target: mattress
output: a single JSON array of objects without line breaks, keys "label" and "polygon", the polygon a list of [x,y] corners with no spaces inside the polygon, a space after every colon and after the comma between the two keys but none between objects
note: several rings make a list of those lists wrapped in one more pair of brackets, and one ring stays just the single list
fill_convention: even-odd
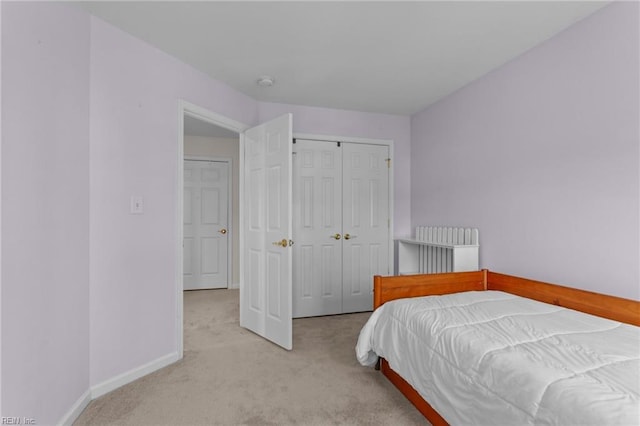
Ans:
[{"label": "mattress", "polygon": [[394,300],[375,310],[361,331],[356,348],[356,355],[362,365],[374,365],[379,355],[387,360],[391,368],[404,378],[449,424],[518,425],[530,424],[585,425],[631,425],[640,423],[640,328],[626,324],[497,291],[480,291]]}]

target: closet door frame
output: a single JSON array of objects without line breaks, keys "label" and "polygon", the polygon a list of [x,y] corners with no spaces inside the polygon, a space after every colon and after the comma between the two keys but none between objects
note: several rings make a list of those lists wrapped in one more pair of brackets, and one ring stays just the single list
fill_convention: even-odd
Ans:
[{"label": "closet door frame", "polygon": [[[393,232],[394,218],[393,214],[394,210],[394,176],[393,169],[395,167],[393,146],[395,141],[388,139],[376,139],[328,135],[324,135],[300,133],[293,133],[293,139],[305,139],[332,142],[341,142],[357,144],[379,145],[388,147],[389,157],[391,166],[389,176],[389,210],[388,214],[389,220],[388,232],[389,256],[388,265],[389,275],[392,275],[394,270],[394,245]],[[373,281],[370,285],[373,293]]]}]

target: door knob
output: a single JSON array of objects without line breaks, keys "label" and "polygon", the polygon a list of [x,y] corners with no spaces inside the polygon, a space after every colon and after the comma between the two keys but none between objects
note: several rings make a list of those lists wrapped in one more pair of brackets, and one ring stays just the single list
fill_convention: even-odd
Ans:
[{"label": "door knob", "polygon": [[276,246],[280,246],[286,248],[288,245],[288,241],[285,239],[280,240],[282,241],[278,241],[271,243]]},{"label": "door knob", "polygon": [[224,228],[218,231],[218,232],[224,235],[227,233],[227,229],[224,229]]},{"label": "door knob", "polygon": [[348,233],[343,235],[345,240],[349,240],[357,237],[355,235],[351,235]]},{"label": "door knob", "polygon": [[339,233],[335,233],[337,234],[330,236],[330,238],[332,238],[336,240],[340,240],[341,239],[341,235]]}]

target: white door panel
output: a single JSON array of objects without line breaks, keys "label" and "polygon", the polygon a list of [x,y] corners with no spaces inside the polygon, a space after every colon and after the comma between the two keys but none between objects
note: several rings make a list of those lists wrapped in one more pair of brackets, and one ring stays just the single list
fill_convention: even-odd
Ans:
[{"label": "white door panel", "polygon": [[183,281],[185,290],[221,288],[228,288],[228,247],[229,235],[227,231],[228,227],[229,179],[229,168],[227,162],[195,160],[185,160],[184,165],[184,260]]},{"label": "white door panel", "polygon": [[343,312],[367,311],[372,309],[372,276],[378,274],[387,276],[389,272],[389,170],[388,166],[389,150],[388,146],[357,144],[343,144],[343,192],[343,245],[344,249],[343,300]]},{"label": "white door panel", "polygon": [[292,127],[291,114],[286,115],[247,130],[244,139],[244,234],[245,247],[243,273],[240,289],[240,324],[244,327],[287,349],[292,349],[292,251],[290,244],[292,233],[291,219],[292,177],[291,157]]},{"label": "white door panel", "polygon": [[342,313],[342,243],[341,239],[342,227],[342,152],[336,143],[320,143],[316,141],[298,140],[294,146],[294,173],[293,180],[294,196],[293,217],[295,243],[293,253],[293,317],[328,315]]},{"label": "white door panel", "polygon": [[264,219],[263,206],[264,202],[260,186],[264,179],[264,161],[262,129],[256,130],[246,131],[244,140],[245,154],[245,180],[244,201],[245,205],[244,222],[244,237],[246,254],[244,258],[244,278],[240,283],[240,324],[260,335],[264,335],[264,286],[265,278],[264,255]]},{"label": "white door panel", "polygon": [[[292,349],[292,249],[288,244],[292,237],[292,121],[290,115],[286,115],[265,124],[266,156],[266,166],[267,174],[266,187],[267,223],[265,247],[267,251],[267,293],[268,307],[264,336],[287,349]],[[281,241],[285,242],[284,246],[273,244]]]}]

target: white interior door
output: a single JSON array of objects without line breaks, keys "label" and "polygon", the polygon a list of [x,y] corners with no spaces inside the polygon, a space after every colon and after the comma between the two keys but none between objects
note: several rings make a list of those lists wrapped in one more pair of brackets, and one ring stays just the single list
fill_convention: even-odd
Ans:
[{"label": "white interior door", "polygon": [[228,288],[228,241],[229,166],[226,162],[194,160],[184,160],[184,217],[183,282],[185,290],[223,288]]},{"label": "white interior door", "polygon": [[373,310],[373,288],[372,279],[373,275],[389,275],[389,231],[390,227],[389,206],[389,147],[380,145],[356,144],[344,143],[343,148],[343,312],[356,312]]},{"label": "white interior door", "polygon": [[243,254],[244,258],[240,286],[240,325],[287,349],[292,349],[292,250],[291,246],[292,230],[292,118],[290,113],[247,130],[244,135],[243,206]]},{"label": "white interior door", "polygon": [[338,144],[298,139],[293,147],[293,220],[295,243],[293,250],[293,317],[317,316],[342,313],[342,151]]}]

